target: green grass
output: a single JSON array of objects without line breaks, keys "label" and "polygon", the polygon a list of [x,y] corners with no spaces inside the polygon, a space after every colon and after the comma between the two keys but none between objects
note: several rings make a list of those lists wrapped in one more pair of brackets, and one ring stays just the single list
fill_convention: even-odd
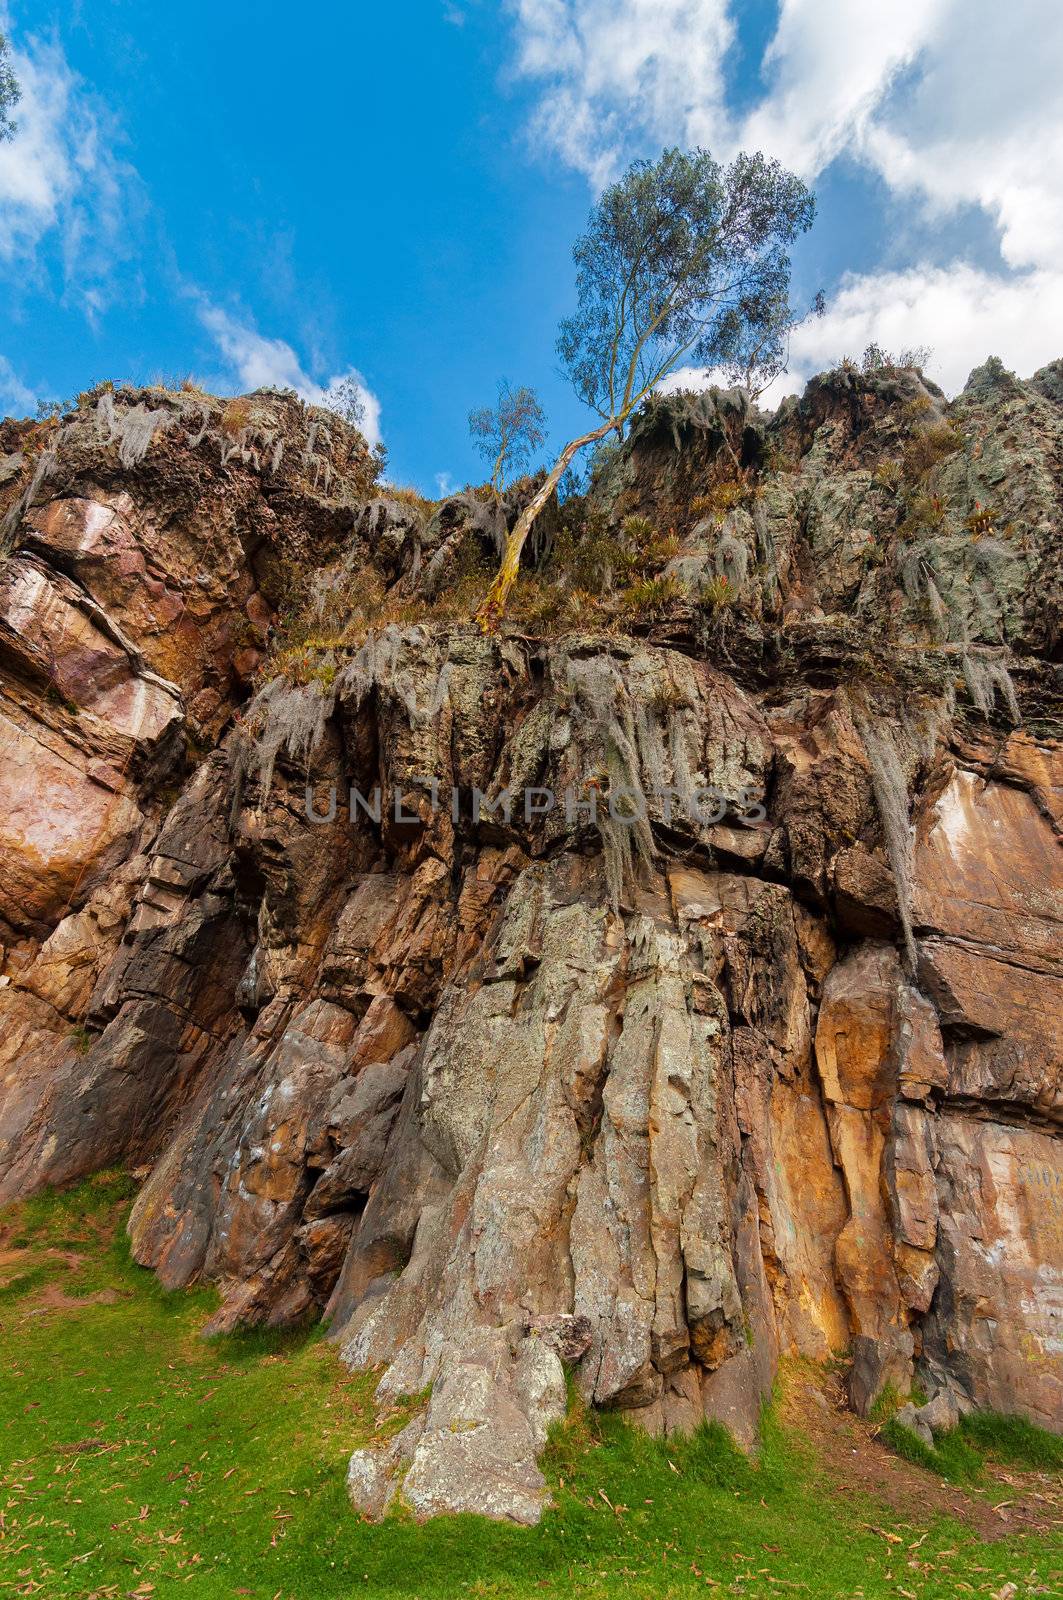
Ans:
[{"label": "green grass", "polygon": [[[318,1332],[258,1333],[205,1342],[199,1332],[216,1301],[209,1290],[169,1295],[129,1260],[122,1228],[129,1186],[112,1174],[64,1195],[37,1198],[10,1219],[30,1258],[0,1272],[23,1280],[0,1305],[0,1593],[104,1599],[129,1595],[321,1600],[351,1596],[454,1597],[768,1595],[950,1598],[962,1590],[989,1595],[1011,1579],[1023,1594],[1059,1592],[1061,1552],[1044,1537],[985,1544],[956,1522],[906,1523],[873,1502],[836,1492],[801,1442],[768,1413],[760,1461],[752,1465],[717,1426],[660,1444],[607,1415],[588,1415],[573,1397],[569,1421],[554,1430],[543,1460],[557,1506],[531,1531],[466,1516],[420,1525],[400,1514],[375,1527],[355,1518],[345,1498],[347,1456],[374,1434],[373,1375],[346,1373]],[[998,1427],[992,1448],[1019,1449],[1020,1434]],[[59,1287],[67,1297],[103,1296],[77,1307],[49,1304]]]},{"label": "green grass", "polygon": [[[1023,1418],[990,1412],[977,1412],[962,1418],[956,1430],[936,1434],[930,1447],[916,1433],[898,1421],[895,1413],[904,1402],[891,1385],[887,1385],[871,1410],[871,1420],[882,1424],[878,1435],[881,1441],[903,1458],[954,1484],[975,1484],[982,1478],[986,1459],[1031,1470],[1063,1471],[1063,1438],[1036,1427]],[[917,1406],[925,1403],[925,1394],[913,1387],[911,1398]]]},{"label": "green grass", "polygon": [[983,1467],[983,1456],[968,1441],[960,1429],[934,1436],[934,1446],[929,1446],[913,1431],[892,1418],[882,1426],[879,1438],[898,1454],[913,1464],[920,1466],[951,1483],[964,1484],[974,1483],[980,1478]]},{"label": "green grass", "polygon": [[982,1412],[965,1417],[961,1423],[961,1432],[970,1445],[999,1461],[1025,1467],[1058,1471],[1063,1470],[1063,1439],[1034,1426],[1021,1417]]},{"label": "green grass", "polygon": [[889,1421],[897,1410],[908,1400],[918,1407],[926,1403],[927,1397],[920,1385],[913,1383],[909,1395],[902,1398],[892,1382],[887,1382],[873,1403],[869,1415],[871,1422],[882,1423]]}]

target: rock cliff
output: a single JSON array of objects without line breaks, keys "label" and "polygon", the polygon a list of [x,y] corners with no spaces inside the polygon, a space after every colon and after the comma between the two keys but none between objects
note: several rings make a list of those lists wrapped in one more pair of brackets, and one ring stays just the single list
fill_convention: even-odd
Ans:
[{"label": "rock cliff", "polygon": [[483,639],[466,619],[523,486],[500,504],[473,491],[433,506],[388,493],[360,436],[337,419],[273,392],[224,403],[195,392],[98,388],[61,420],[0,425],[0,510],[8,552],[0,576],[0,939],[0,1199],[121,1162],[144,1172],[130,1227],[134,1256],[170,1287],[210,1279],[222,1294],[214,1328],[324,1316],[346,1362],[380,1368],[380,1401],[427,1392],[414,1420],[386,1448],[351,1459],[351,1497],[376,1515],[399,1493],[418,1515],[463,1508],[534,1522],[546,1492],[535,1458],[565,1404],[567,1367],[584,1396],[659,1433],[719,1417],[749,1446],[780,1355],[847,1353],[852,1404],[920,1382],[938,1408],[995,1407],[1058,1429],[1063,1421],[1062,696],[1063,363],[1021,383],[990,360],[952,404],[914,371],[826,374],[769,418],[735,392],[669,396],[644,410],[624,445],[601,453],[587,493],[549,511],[504,632]]}]

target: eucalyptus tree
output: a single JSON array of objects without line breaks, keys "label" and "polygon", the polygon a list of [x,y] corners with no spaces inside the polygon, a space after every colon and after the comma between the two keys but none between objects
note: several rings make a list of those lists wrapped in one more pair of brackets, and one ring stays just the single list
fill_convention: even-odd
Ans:
[{"label": "eucalyptus tree", "polygon": [[546,416],[534,389],[527,386],[512,388],[506,380],[498,386],[496,405],[471,411],[468,420],[469,430],[477,449],[491,464],[491,484],[497,494],[501,494],[506,477],[524,467],[546,440]]},{"label": "eucalyptus tree", "polygon": [[793,317],[789,305],[790,263],[787,247],[813,223],[815,199],[799,178],[760,153],[740,154],[724,167],[705,150],[668,149],[655,162],[637,161],[601,195],[574,250],[578,310],[561,324],[557,350],[577,395],[600,420],[564,446],[544,482],[522,511],[508,537],[500,568],[477,617],[485,632],[497,627],[518,572],[521,552],[536,519],[577,453],[613,432],[622,439],[626,423],[651,391],[682,364],[755,373],[775,368],[783,358]]}]

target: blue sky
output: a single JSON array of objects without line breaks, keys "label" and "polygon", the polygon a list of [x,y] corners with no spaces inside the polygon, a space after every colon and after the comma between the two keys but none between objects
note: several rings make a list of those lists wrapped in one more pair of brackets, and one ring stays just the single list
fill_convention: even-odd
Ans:
[{"label": "blue sky", "polygon": [[9,35],[25,93],[15,140],[0,150],[0,409],[30,411],[38,396],[66,397],[96,379],[191,374],[222,393],[277,381],[314,397],[336,377],[354,371],[366,389],[368,425],[389,445],[392,478],[430,491],[480,475],[465,421],[505,377],[541,390],[556,445],[584,420],[555,367],[554,332],[572,297],[571,245],[598,187],[635,155],[653,155],[666,142],[764,148],[801,172],[819,194],[819,222],[795,253],[795,297],[827,290],[828,316],[799,333],[787,387],[869,341],[934,347],[931,375],[952,391],[990,350],[1024,373],[1063,352],[1063,8],[1054,0],[1015,0],[1006,10],[982,0],[578,0],[408,0],[401,6],[190,0],[168,7],[135,0],[0,0],[0,28]]}]

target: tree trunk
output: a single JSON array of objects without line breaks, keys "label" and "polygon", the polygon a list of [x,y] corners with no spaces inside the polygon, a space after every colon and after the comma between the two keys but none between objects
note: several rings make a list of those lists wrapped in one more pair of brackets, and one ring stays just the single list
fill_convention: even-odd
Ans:
[{"label": "tree trunk", "polygon": [[476,614],[476,620],[484,634],[496,631],[503,616],[510,592],[519,572],[521,553],[537,517],[555,490],[570,462],[582,448],[603,438],[616,424],[616,419],[612,419],[591,432],[565,445],[544,482],[521,512],[508,537],[500,566],[492,585]]}]

